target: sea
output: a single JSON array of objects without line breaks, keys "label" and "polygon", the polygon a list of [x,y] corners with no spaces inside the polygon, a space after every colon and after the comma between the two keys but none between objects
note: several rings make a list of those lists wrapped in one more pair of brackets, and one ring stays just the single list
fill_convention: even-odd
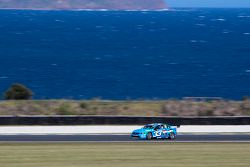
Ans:
[{"label": "sea", "polygon": [[185,97],[218,97],[237,100],[250,95],[250,9],[219,9],[200,8],[196,9],[174,9],[167,11],[70,11],[0,10],[0,95],[13,83],[22,83],[33,91],[35,99],[94,99],[119,100],[143,100],[178,99]]}]

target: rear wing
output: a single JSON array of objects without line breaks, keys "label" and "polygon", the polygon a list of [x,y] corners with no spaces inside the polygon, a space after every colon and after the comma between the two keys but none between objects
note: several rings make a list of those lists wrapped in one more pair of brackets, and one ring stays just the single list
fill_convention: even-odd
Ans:
[{"label": "rear wing", "polygon": [[176,125],[177,124],[172,125],[167,124],[168,126],[177,127],[175,128],[180,128],[182,126],[178,124]]},{"label": "rear wing", "polygon": [[180,128],[182,126],[178,125],[174,125],[173,127]]}]

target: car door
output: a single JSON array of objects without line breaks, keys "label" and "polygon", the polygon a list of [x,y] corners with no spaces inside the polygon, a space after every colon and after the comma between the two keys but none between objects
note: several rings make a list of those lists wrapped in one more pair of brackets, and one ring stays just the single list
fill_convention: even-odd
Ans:
[{"label": "car door", "polygon": [[169,137],[168,136],[169,126],[165,125],[163,125],[162,133],[162,137],[165,138]]},{"label": "car door", "polygon": [[161,125],[159,125],[155,127],[154,131],[155,137],[160,138],[162,135],[162,131],[163,129]]}]

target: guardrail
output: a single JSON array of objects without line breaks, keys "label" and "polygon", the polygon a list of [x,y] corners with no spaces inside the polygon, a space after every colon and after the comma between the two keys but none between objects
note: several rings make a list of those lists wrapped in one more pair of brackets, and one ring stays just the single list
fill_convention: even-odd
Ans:
[{"label": "guardrail", "polygon": [[178,126],[179,125],[250,125],[250,117],[145,117],[123,116],[0,116],[0,125],[141,125],[158,122],[165,123]]}]

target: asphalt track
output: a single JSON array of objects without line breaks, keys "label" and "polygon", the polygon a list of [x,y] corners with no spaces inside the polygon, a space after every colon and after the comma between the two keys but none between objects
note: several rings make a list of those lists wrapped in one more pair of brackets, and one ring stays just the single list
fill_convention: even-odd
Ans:
[{"label": "asphalt track", "polygon": [[[145,140],[131,139],[129,135],[118,135],[99,134],[95,135],[0,135],[0,142],[145,142]],[[219,134],[221,135],[213,134],[214,135],[209,134],[203,135],[205,134],[199,135],[184,134],[182,135],[178,135],[176,140],[172,141],[168,140],[151,140],[154,142],[250,142],[250,134]]]}]

